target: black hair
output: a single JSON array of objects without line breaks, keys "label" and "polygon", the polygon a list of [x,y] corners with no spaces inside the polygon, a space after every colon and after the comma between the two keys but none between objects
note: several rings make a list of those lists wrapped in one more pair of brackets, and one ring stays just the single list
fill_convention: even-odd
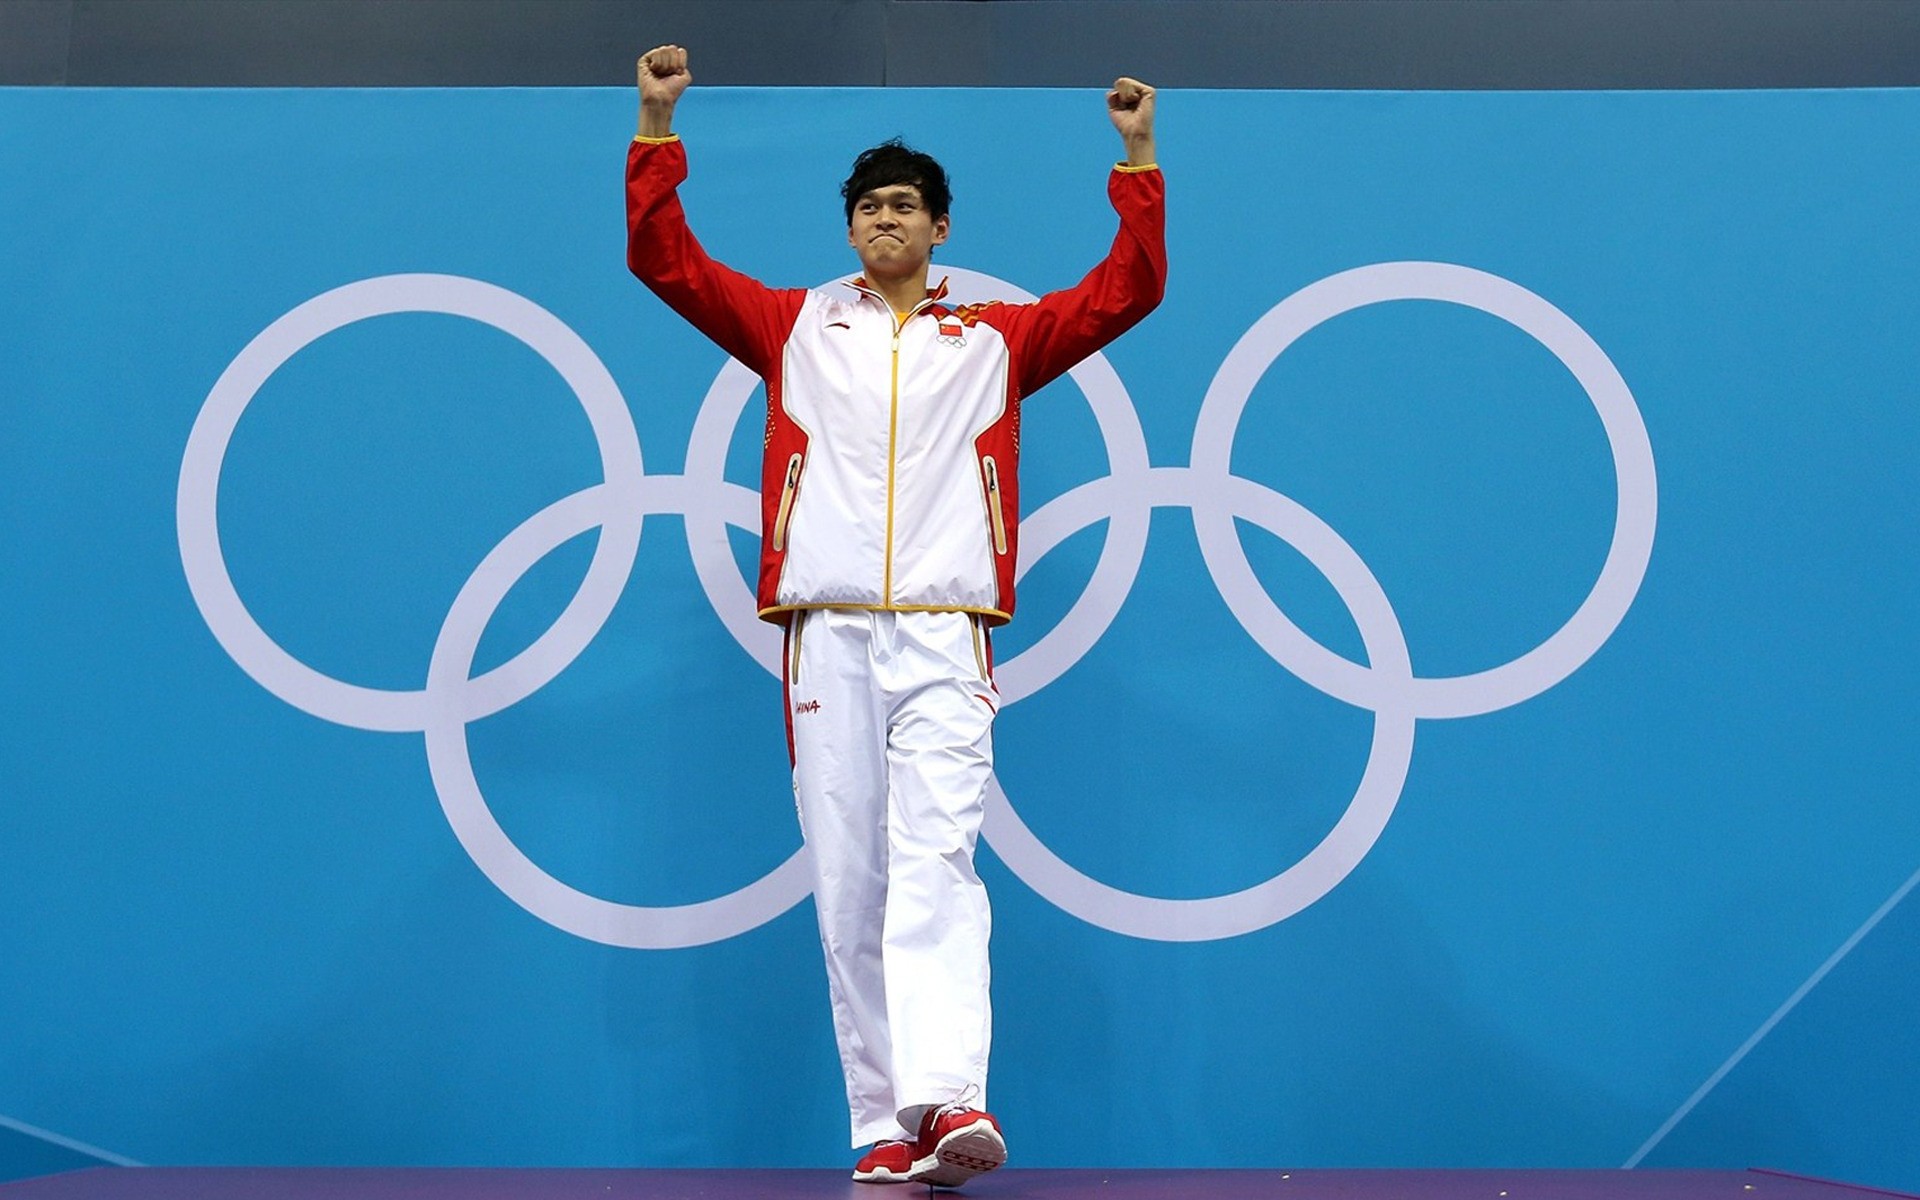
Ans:
[{"label": "black hair", "polygon": [[850,226],[854,208],[860,198],[876,189],[901,184],[913,185],[918,189],[931,217],[936,220],[948,215],[951,197],[946,173],[939,163],[929,155],[905,145],[897,136],[865,150],[856,158],[849,176],[841,188],[847,220]]}]

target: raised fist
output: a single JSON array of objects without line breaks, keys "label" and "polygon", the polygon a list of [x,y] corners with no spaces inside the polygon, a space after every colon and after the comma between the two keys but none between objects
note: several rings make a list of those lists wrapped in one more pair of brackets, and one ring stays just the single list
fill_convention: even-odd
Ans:
[{"label": "raised fist", "polygon": [[692,81],[686,49],[675,45],[665,45],[650,50],[639,59],[637,65],[637,78],[642,104],[672,107]]},{"label": "raised fist", "polygon": [[1106,97],[1110,119],[1122,136],[1131,142],[1151,138],[1153,133],[1154,101],[1154,89],[1137,80],[1127,77],[1118,78]]}]

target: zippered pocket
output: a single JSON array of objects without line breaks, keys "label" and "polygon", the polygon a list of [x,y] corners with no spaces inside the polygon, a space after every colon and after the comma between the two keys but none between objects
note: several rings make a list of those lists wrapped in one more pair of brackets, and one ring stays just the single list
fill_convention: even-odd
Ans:
[{"label": "zippered pocket", "polygon": [[802,634],[809,610],[801,609],[793,612],[789,619],[790,660],[787,667],[789,674],[789,685],[798,685],[800,678]]},{"label": "zippered pocket", "polygon": [[987,654],[983,648],[984,631],[981,619],[978,615],[969,613],[968,616],[973,650],[976,663],[978,678],[984,682],[992,683],[991,673],[987,661]]},{"label": "zippered pocket", "polygon": [[992,456],[985,456],[982,461],[984,472],[990,522],[994,548],[997,555],[1005,555],[1007,551],[1007,535],[996,462]]},{"label": "zippered pocket", "polygon": [[789,459],[785,473],[785,479],[772,532],[772,549],[776,552],[783,552],[785,545],[786,537],[801,471],[803,456],[796,452]]}]

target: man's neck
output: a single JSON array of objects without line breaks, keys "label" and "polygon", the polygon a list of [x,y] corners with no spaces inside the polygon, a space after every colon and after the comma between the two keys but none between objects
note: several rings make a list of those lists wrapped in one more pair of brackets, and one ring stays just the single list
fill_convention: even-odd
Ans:
[{"label": "man's neck", "polygon": [[928,270],[924,268],[913,275],[896,279],[867,278],[868,285],[884,299],[895,313],[906,313],[911,311],[927,298],[927,284]]}]

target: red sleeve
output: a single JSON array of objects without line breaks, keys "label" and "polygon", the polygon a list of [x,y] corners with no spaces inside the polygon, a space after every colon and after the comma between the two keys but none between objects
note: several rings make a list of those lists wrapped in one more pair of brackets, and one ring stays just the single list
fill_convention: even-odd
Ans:
[{"label": "red sleeve", "polygon": [[777,367],[781,349],[798,315],[806,294],[803,289],[773,289],[710,258],[689,229],[675,189],[688,176],[685,147],[677,138],[664,142],[633,141],[627,160],[628,268],[666,304],[732,356],[763,377]]},{"label": "red sleeve", "polygon": [[1077,286],[1048,294],[1029,305],[992,305],[981,311],[980,320],[1000,329],[1008,339],[1018,395],[1029,395],[1114,340],[1153,310],[1164,295],[1167,266],[1164,238],[1164,181],[1160,170],[1133,171],[1114,170],[1110,175],[1107,193],[1122,222],[1107,256]]}]

